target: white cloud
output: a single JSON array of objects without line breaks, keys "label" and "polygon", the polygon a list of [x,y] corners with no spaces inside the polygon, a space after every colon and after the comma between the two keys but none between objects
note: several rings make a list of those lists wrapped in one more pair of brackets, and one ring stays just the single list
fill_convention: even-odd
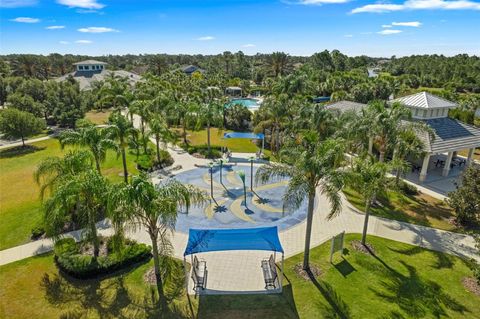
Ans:
[{"label": "white cloud", "polygon": [[105,7],[105,5],[97,2],[97,0],[57,0],[57,3],[71,7],[75,7],[87,9],[101,9]]},{"label": "white cloud", "polygon": [[397,34],[403,32],[400,30],[390,29],[386,29],[378,32],[376,33],[383,35],[388,35]]},{"label": "white cloud", "polygon": [[65,45],[71,43],[67,41],[59,41],[60,44],[64,44]]},{"label": "white cloud", "polygon": [[298,3],[304,5],[315,5],[330,4],[334,4],[345,3],[350,1],[352,0],[299,0]]},{"label": "white cloud", "polygon": [[212,36],[203,36],[198,38],[195,40],[202,41],[208,41],[213,40],[216,38]]},{"label": "white cloud", "polygon": [[382,28],[392,28],[392,25],[382,25]]},{"label": "white cloud", "polygon": [[92,41],[88,40],[79,40],[75,41],[75,43],[80,44],[89,44],[93,43]]},{"label": "white cloud", "polygon": [[351,34],[347,34],[343,36],[347,38],[351,38],[354,36]]},{"label": "white cloud", "polygon": [[251,48],[257,46],[254,44],[245,44],[243,45],[242,46],[242,47],[247,48]]},{"label": "white cloud", "polygon": [[40,19],[36,18],[24,17],[18,17],[14,19],[9,20],[12,21],[22,23],[36,23],[40,22]]},{"label": "white cloud", "polygon": [[37,4],[37,1],[35,0],[1,0],[0,3],[0,7],[5,8],[12,8],[23,7],[32,6]]},{"label": "white cloud", "polygon": [[396,11],[411,10],[480,10],[480,3],[475,1],[467,0],[408,0],[401,4],[379,3],[374,4],[370,4],[360,7],[356,8],[351,11],[352,14],[359,13],[367,12],[376,13],[383,13]]},{"label": "white cloud", "polygon": [[54,25],[52,26],[48,26],[44,29],[53,30],[60,29],[64,29],[65,27],[66,26]]},{"label": "white cloud", "polygon": [[102,27],[88,27],[86,28],[81,28],[77,30],[77,31],[85,33],[98,33],[115,32],[120,32],[117,30],[112,28]]},{"label": "white cloud", "polygon": [[392,26],[396,26],[413,27],[419,27],[423,24],[421,22],[417,21],[413,21],[411,22],[392,22]]}]

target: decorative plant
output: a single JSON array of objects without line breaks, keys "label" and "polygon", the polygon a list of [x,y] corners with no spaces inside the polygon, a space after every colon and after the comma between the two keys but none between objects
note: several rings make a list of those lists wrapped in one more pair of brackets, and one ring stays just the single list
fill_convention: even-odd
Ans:
[{"label": "decorative plant", "polygon": [[245,177],[245,172],[243,171],[238,171],[237,173],[241,180],[242,180],[244,193],[244,197],[245,207],[247,207],[247,199],[246,194]]}]

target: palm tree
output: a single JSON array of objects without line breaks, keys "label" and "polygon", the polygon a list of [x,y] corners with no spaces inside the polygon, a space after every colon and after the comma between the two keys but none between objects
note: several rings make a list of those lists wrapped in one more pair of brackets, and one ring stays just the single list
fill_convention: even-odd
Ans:
[{"label": "palm tree", "polygon": [[386,174],[392,168],[389,164],[378,161],[376,161],[372,156],[369,155],[357,158],[347,174],[347,178],[350,184],[362,191],[359,192],[363,199],[365,204],[365,215],[362,239],[362,244],[365,245],[371,205],[379,193],[387,188],[388,184],[388,178]]},{"label": "palm tree", "polygon": [[419,139],[415,131],[411,129],[406,128],[405,130],[401,130],[398,134],[396,140],[394,148],[392,160],[393,164],[396,168],[396,185],[398,186],[399,181],[401,172],[402,174],[408,169],[410,165],[405,161],[406,157],[411,156],[415,158],[421,157],[424,153],[424,145],[423,141]]},{"label": "palm tree", "polygon": [[119,113],[115,112],[110,116],[109,121],[110,125],[109,129],[112,133],[112,137],[118,141],[118,147],[121,151],[124,174],[124,181],[128,184],[128,174],[126,156],[126,149],[128,146],[128,138],[134,133],[135,129],[130,121],[124,116]]},{"label": "palm tree", "polygon": [[69,179],[73,176],[77,175],[86,170],[92,168],[92,157],[89,152],[81,150],[71,150],[63,158],[57,157],[48,157],[41,162],[34,173],[34,178],[36,182],[40,187],[40,195],[43,200],[47,191],[52,192],[59,186],[64,179]]},{"label": "palm tree", "polygon": [[65,224],[69,219],[69,212],[75,210],[79,221],[84,229],[82,233],[83,238],[92,243],[94,250],[94,258],[98,258],[100,241],[97,232],[96,223],[100,218],[103,211],[106,206],[106,194],[108,190],[108,183],[106,179],[93,169],[89,169],[79,174],[64,178],[48,199],[44,203],[44,221],[47,235],[57,239],[64,229]]},{"label": "palm tree", "polygon": [[170,179],[156,188],[148,179],[145,175],[132,177],[131,184],[125,184],[121,187],[113,191],[109,208],[110,214],[119,216],[125,221],[127,226],[136,229],[143,228],[148,232],[152,245],[152,252],[154,263],[154,267],[160,304],[166,308],[166,299],[164,293],[164,285],[162,271],[160,268],[161,258],[169,255],[172,249],[169,236],[175,225],[179,206],[187,207],[204,203],[206,201],[206,197],[204,193],[191,185],[184,185],[174,179]]},{"label": "palm tree", "polygon": [[92,154],[94,158],[97,170],[101,174],[100,162],[105,161],[106,154],[109,149],[116,151],[118,151],[118,146],[112,138],[112,134],[109,129],[99,129],[92,125],[89,125],[76,131],[68,130],[62,133],[59,138],[62,149],[67,145],[73,145],[87,147]]},{"label": "palm tree", "polygon": [[274,77],[285,74],[289,67],[289,55],[283,52],[273,52],[268,58],[267,63],[269,67],[272,72]]},{"label": "palm tree", "polygon": [[168,129],[165,119],[159,114],[156,114],[150,119],[149,123],[150,133],[154,136],[156,143],[157,161],[159,165],[161,163],[160,152],[160,147],[159,145],[161,140],[164,144],[172,139],[171,133]]},{"label": "palm tree", "polygon": [[221,125],[223,120],[223,109],[224,105],[221,92],[218,88],[210,87],[202,92],[202,102],[199,106],[197,110],[197,114],[198,119],[197,126],[200,126],[201,124],[205,124],[207,128],[207,137],[208,153],[211,157],[211,141],[210,130],[212,125]]},{"label": "palm tree", "polygon": [[286,145],[282,152],[289,161],[285,163],[268,164],[263,166],[258,169],[255,177],[256,183],[261,182],[263,183],[269,180],[290,177],[284,199],[285,207],[290,207],[294,209],[298,209],[307,196],[308,204],[303,269],[309,270],[309,257],[314,205],[315,201],[317,188],[319,188],[321,193],[326,195],[331,204],[331,210],[327,218],[332,218],[340,212],[341,208],[341,201],[339,193],[343,184],[343,174],[338,169],[344,159],[344,148],[343,141],[336,139],[329,139],[322,141],[316,131],[307,131],[299,137],[299,142]]},{"label": "palm tree", "polygon": [[148,139],[146,133],[146,125],[151,115],[152,100],[135,100],[132,104],[133,108],[131,109],[135,110],[135,112],[140,118],[140,131],[142,136],[141,139],[141,144],[143,145],[144,153],[147,153],[147,149]]}]

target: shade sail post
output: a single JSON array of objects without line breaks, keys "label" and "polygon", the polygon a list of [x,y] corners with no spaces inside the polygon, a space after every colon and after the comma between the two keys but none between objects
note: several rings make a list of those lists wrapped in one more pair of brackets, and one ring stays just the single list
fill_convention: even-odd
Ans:
[{"label": "shade sail post", "polygon": [[283,285],[284,269],[284,253],[282,253],[281,262],[281,268],[280,285],[280,291],[283,291]]},{"label": "shade sail post", "polygon": [[187,269],[186,257],[184,257],[183,260],[184,271],[185,279],[185,288],[187,292],[188,295],[188,277],[189,271]]}]

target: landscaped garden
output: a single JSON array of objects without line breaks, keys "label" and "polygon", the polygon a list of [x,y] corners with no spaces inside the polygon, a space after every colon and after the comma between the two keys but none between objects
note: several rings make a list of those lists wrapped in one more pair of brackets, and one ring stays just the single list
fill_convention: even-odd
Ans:
[{"label": "landscaped garden", "polygon": [[[464,288],[461,280],[472,275],[466,262],[456,257],[397,242],[370,236],[367,241],[375,248],[375,256],[354,250],[349,242],[360,239],[360,235],[346,235],[345,256],[335,256],[333,264],[329,263],[330,242],[311,249],[311,264],[320,268],[320,275],[313,282],[300,277],[294,270],[295,265],[302,262],[302,253],[286,260],[285,269],[284,292],[280,295],[240,295],[187,297],[182,289],[184,283],[181,269],[176,273],[177,279],[167,282],[167,296],[174,298],[169,307],[170,317],[177,318],[379,318],[429,318],[433,317],[466,318],[476,318],[480,310],[480,298]],[[77,280],[59,273],[54,263],[52,253],[30,258],[0,267],[0,312],[5,314],[6,318],[27,318],[78,317],[101,318],[120,317],[150,318],[159,317],[154,286],[145,283],[144,275],[152,266],[153,262],[144,263],[102,279]]]},{"label": "landscaped garden", "polygon": [[[0,250],[1,250],[28,242],[33,228],[40,226],[42,218],[40,195],[38,185],[35,183],[33,175],[39,163],[48,157],[53,156],[63,156],[71,147],[67,147],[62,151],[58,139],[50,139],[30,144],[27,152],[17,147],[14,152],[10,149],[6,149],[0,150],[0,184],[2,185],[0,195],[2,221],[0,224]],[[117,182],[122,180],[122,159],[113,151],[108,151],[105,161],[102,164],[102,172],[112,181]],[[127,151],[127,162],[129,171],[133,173],[137,172],[134,161],[136,156]],[[25,152],[20,154],[17,152]]]}]

